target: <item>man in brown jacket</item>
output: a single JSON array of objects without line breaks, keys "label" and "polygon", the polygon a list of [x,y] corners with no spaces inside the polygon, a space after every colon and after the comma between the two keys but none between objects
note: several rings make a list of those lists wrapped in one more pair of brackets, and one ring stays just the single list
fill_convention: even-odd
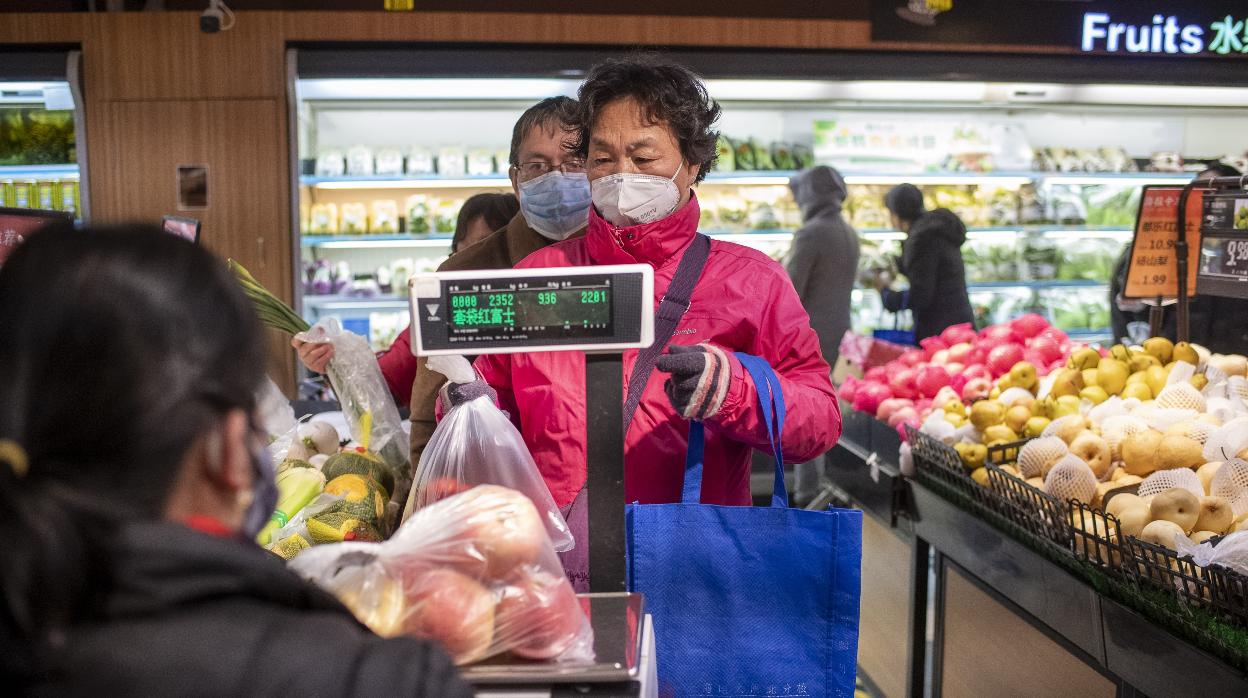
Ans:
[{"label": "man in brown jacket", "polygon": [[[510,153],[510,176],[513,188],[520,200],[521,210],[505,227],[479,242],[454,254],[439,267],[439,271],[453,271],[510,268],[535,251],[553,242],[583,234],[590,204],[589,189],[583,160],[565,147],[572,135],[572,115],[577,104],[567,96],[546,99],[529,108],[518,120],[513,131]],[[411,394],[411,461],[415,468],[436,426],[435,409],[438,391],[447,379],[425,368],[425,359],[413,357],[418,366]]]}]

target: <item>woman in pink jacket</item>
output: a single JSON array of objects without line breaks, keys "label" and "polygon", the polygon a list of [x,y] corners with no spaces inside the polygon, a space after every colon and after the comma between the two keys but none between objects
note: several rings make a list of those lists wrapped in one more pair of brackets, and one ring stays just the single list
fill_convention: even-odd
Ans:
[{"label": "woman in pink jacket", "polygon": [[[649,379],[625,438],[626,500],[632,503],[680,502],[689,419],[700,419],[707,425],[702,503],[749,505],[751,450],[770,451],[753,384],[732,353],[743,352],[765,358],[780,376],[788,409],[783,438],[785,454],[795,463],[812,459],[832,448],[841,433],[839,408],[817,337],[784,269],[760,251],[714,240],[688,308]],[[541,249],[517,265],[521,268],[645,263],[655,268],[654,301],[658,307],[683,256],[696,237],[701,212],[693,188],[715,163],[717,134],[713,127],[720,110],[696,75],[683,67],[643,57],[609,62],[595,68],[580,89],[580,150],[586,157],[593,201],[587,235]],[[519,428],[557,503],[566,509],[580,496],[587,480],[585,356],[577,351],[484,356],[475,364]],[[626,389],[639,352],[629,350],[623,358]]]}]

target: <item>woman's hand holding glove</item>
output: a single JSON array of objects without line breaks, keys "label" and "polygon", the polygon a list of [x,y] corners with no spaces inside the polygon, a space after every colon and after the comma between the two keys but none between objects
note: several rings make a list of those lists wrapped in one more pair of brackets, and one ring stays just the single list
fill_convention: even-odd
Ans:
[{"label": "woman's hand holding glove", "polygon": [[655,363],[657,370],[671,374],[665,384],[665,391],[676,412],[687,419],[702,421],[715,416],[722,406],[728,391],[732,368],[732,360],[727,352],[709,344],[699,344],[692,346],[670,345],[667,353],[658,357]]}]

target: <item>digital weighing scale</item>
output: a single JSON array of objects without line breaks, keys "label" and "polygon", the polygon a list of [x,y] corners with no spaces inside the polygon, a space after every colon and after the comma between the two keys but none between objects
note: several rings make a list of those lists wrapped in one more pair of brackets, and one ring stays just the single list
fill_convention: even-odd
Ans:
[{"label": "digital weighing scale", "polygon": [[596,662],[586,665],[562,665],[493,659],[462,669],[481,697],[501,696],[657,696],[653,630],[641,595],[625,593],[623,384],[622,351],[649,347],[654,341],[653,271],[647,264],[423,273],[409,279],[411,307],[411,345],[416,356],[565,351],[586,352],[588,493],[591,594],[581,596],[594,630]]}]

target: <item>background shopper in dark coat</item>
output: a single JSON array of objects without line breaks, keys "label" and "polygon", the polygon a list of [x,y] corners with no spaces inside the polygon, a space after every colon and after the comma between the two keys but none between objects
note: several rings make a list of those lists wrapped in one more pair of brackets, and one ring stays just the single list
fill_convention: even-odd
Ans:
[{"label": "background shopper in dark coat", "polygon": [[790,182],[790,187],[800,208],[804,224],[796,233],[787,265],[787,270],[802,303],[810,317],[811,325],[819,337],[822,354],[829,365],[834,368],[838,358],[841,338],[851,325],[851,297],[856,278],[860,249],[858,234],[842,215],[842,206],[847,194],[847,188],[841,174],[831,167],[819,166],[798,174]]},{"label": "background shopper in dark coat", "polygon": [[966,286],[966,273],[960,249],[966,240],[966,227],[954,213],[946,209],[926,211],[921,191],[912,184],[902,184],[889,191],[885,198],[885,204],[892,216],[893,226],[908,233],[897,269],[909,279],[910,287],[902,292],[889,289],[890,279],[880,276],[876,283],[886,309],[893,312],[909,309],[913,316],[915,339],[920,340],[938,334],[951,325],[974,322]]}]

